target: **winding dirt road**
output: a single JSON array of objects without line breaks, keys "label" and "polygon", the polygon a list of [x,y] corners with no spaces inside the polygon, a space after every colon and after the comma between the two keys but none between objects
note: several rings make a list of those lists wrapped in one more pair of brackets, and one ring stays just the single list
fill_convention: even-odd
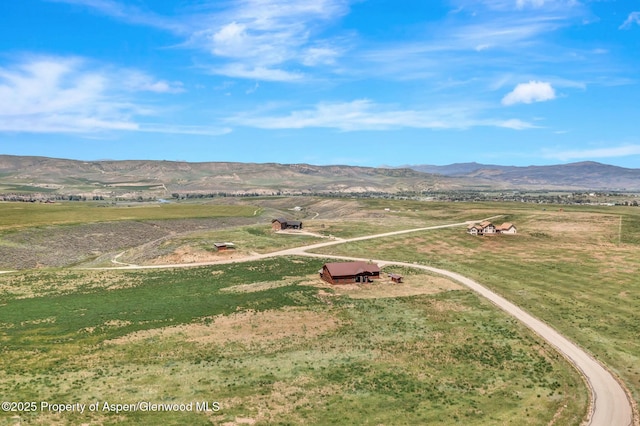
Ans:
[{"label": "winding dirt road", "polygon": [[309,253],[309,250],[334,245],[417,232],[467,225],[478,221],[469,221],[459,223],[398,231],[342,240],[335,240],[264,254],[260,254],[238,259],[229,259],[221,261],[198,263],[143,266],[131,265],[108,268],[89,268],[93,269],[149,269],[206,266],[220,264],[237,263],[282,256],[304,256],[345,260],[360,260],[377,262],[380,266],[397,265],[421,269],[446,276],[464,285],[490,301],[504,311],[517,319],[549,343],[581,372],[585,379],[590,391],[590,409],[585,423],[590,426],[632,426],[634,413],[632,405],[624,388],[604,366],[575,344],[548,325],[492,291],[473,280],[451,271],[410,263]]}]

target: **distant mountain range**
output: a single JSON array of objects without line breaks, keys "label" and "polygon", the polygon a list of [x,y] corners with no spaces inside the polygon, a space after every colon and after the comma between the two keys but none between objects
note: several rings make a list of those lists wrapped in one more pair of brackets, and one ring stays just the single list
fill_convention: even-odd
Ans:
[{"label": "distant mountain range", "polygon": [[630,169],[588,161],[560,165],[519,167],[511,166],[489,165],[474,163],[460,163],[443,166],[420,165],[408,167],[414,170],[427,173],[433,173],[453,177],[462,177],[470,179],[480,179],[515,188],[554,188],[606,190],[624,190],[637,191],[640,187],[640,169]]},{"label": "distant mountain range", "polygon": [[209,194],[213,193],[270,195],[276,194],[349,193],[380,192],[387,193],[469,190],[595,190],[640,191],[640,169],[629,169],[592,162],[573,163],[564,165],[517,167],[466,163],[443,166],[417,165],[398,168],[377,168],[340,165],[330,166],[318,166],[303,164],[204,162],[200,163],[141,160],[115,161],[84,161],[38,157],[0,155],[0,193],[80,194],[86,196],[143,196],[169,197],[175,194]]}]

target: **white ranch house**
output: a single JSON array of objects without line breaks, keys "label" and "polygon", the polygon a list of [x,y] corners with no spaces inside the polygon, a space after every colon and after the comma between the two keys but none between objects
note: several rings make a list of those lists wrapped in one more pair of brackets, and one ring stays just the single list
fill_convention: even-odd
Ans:
[{"label": "white ranch house", "polygon": [[497,226],[492,223],[488,221],[484,221],[479,224],[472,224],[467,227],[467,233],[474,235],[487,235],[504,234],[513,235],[517,233],[517,229],[515,225],[511,223],[507,222]]}]

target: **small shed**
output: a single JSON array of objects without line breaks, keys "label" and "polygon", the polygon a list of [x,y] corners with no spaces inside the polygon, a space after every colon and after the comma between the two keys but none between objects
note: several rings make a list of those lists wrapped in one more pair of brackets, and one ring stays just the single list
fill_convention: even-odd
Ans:
[{"label": "small shed", "polygon": [[393,282],[398,283],[402,283],[403,281],[403,276],[399,274],[393,273],[389,273],[388,276],[392,281]]},{"label": "small shed", "polygon": [[230,242],[218,242],[214,243],[214,247],[215,247],[217,251],[225,251],[231,249],[235,249],[235,244]]}]

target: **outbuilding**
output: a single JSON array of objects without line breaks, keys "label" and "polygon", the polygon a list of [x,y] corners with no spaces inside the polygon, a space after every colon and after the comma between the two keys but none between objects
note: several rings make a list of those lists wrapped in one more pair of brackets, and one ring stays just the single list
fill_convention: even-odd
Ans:
[{"label": "outbuilding", "polygon": [[402,275],[394,273],[389,273],[388,276],[392,281],[393,282],[398,283],[402,283],[403,277]]},{"label": "outbuilding", "polygon": [[217,251],[225,251],[231,249],[235,249],[235,244],[230,242],[218,242],[214,243],[214,247],[215,247]]}]

